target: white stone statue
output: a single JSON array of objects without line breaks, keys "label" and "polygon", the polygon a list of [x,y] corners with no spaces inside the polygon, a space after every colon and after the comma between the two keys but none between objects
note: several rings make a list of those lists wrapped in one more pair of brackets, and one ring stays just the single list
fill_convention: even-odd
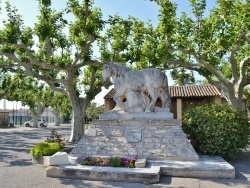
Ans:
[{"label": "white stone statue", "polygon": [[[160,98],[162,102],[162,107],[168,111],[170,106],[170,100],[168,88],[168,80],[166,75],[158,69],[152,68],[143,69],[139,71],[131,70],[125,66],[117,63],[109,62],[103,64],[102,80],[105,82],[111,76],[114,84],[114,88],[116,92],[113,98],[117,105],[123,110],[129,112],[137,112],[141,110],[147,112],[155,112],[155,104],[158,98]],[[126,110],[124,103],[120,99],[121,96],[126,96],[128,103]],[[138,108],[135,108],[134,104],[138,104]],[[135,101],[137,100],[143,100],[141,101]]]}]

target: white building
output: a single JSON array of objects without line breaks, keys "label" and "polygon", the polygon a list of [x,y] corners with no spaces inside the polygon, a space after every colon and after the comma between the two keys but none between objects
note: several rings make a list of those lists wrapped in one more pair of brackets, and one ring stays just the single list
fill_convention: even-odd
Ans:
[{"label": "white building", "polygon": [[[23,125],[24,123],[25,122],[32,119],[32,117],[29,109],[7,109],[5,110],[9,112],[9,122],[12,123],[14,122],[14,125]],[[47,122],[48,123],[54,123],[56,119],[54,114],[50,111],[52,111],[52,108],[46,108],[42,115],[38,118],[41,119]],[[63,123],[63,118],[61,118],[61,122],[59,123]]]}]

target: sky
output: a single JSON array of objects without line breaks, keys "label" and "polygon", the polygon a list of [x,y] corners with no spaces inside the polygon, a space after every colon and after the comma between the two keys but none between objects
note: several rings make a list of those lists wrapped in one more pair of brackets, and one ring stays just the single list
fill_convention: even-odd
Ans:
[{"label": "sky", "polygon": [[[148,0],[95,0],[95,6],[101,8],[103,15],[104,19],[108,18],[108,15],[112,15],[117,14],[125,18],[126,18],[130,15],[140,19],[141,20],[146,22],[150,20],[154,27],[158,22],[158,13],[159,7],[155,3]],[[9,0],[10,4],[14,6],[18,9],[19,14],[23,15],[24,24],[26,25],[33,26],[34,22],[36,22],[37,8],[38,4],[37,0]],[[185,12],[189,14],[191,13],[191,11],[188,0],[171,0],[178,4],[177,15],[181,15],[181,12]],[[65,8],[67,0],[52,0],[52,6],[58,10]],[[103,88],[103,91],[96,97],[94,101],[100,105],[104,103],[104,96],[108,91]],[[207,0],[207,14],[211,8],[215,6],[215,0]],[[0,16],[0,30],[2,27],[2,19],[6,19],[6,12],[2,9]],[[7,103],[7,108],[13,108],[15,105],[18,109],[22,107],[20,102],[16,104],[11,103]],[[0,6],[4,8],[6,0],[0,0]],[[3,101],[0,101],[0,109],[4,108],[3,107]],[[169,85],[173,85],[173,83],[170,79]]]}]

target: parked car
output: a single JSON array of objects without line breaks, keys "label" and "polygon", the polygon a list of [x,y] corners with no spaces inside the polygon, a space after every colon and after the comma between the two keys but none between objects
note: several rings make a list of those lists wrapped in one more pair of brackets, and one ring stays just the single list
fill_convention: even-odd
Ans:
[{"label": "parked car", "polygon": [[[47,125],[45,121],[44,120],[38,119],[38,126],[43,127],[47,127]],[[23,124],[27,127],[32,127],[33,125],[33,120],[29,120],[31,121],[27,121]]]}]

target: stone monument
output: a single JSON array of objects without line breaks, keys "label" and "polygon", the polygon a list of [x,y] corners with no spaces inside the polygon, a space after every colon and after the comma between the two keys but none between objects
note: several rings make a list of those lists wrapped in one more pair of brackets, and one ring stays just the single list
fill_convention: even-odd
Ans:
[{"label": "stone monument", "polygon": [[[167,76],[157,69],[150,68],[137,71],[131,70],[121,64],[111,63],[104,63],[102,76],[103,82],[111,76],[116,92],[113,98],[117,104],[119,108],[109,112],[101,114],[98,120],[94,120],[91,127],[85,131],[85,134],[70,154],[81,157],[133,157],[151,159],[193,160],[198,160],[199,158],[197,154],[188,140],[180,125],[180,120],[173,118],[173,114],[169,111],[170,103],[170,99],[168,89]],[[156,107],[155,102],[159,97],[162,103],[162,107]],[[119,98],[124,95],[127,101],[124,104]]]}]

